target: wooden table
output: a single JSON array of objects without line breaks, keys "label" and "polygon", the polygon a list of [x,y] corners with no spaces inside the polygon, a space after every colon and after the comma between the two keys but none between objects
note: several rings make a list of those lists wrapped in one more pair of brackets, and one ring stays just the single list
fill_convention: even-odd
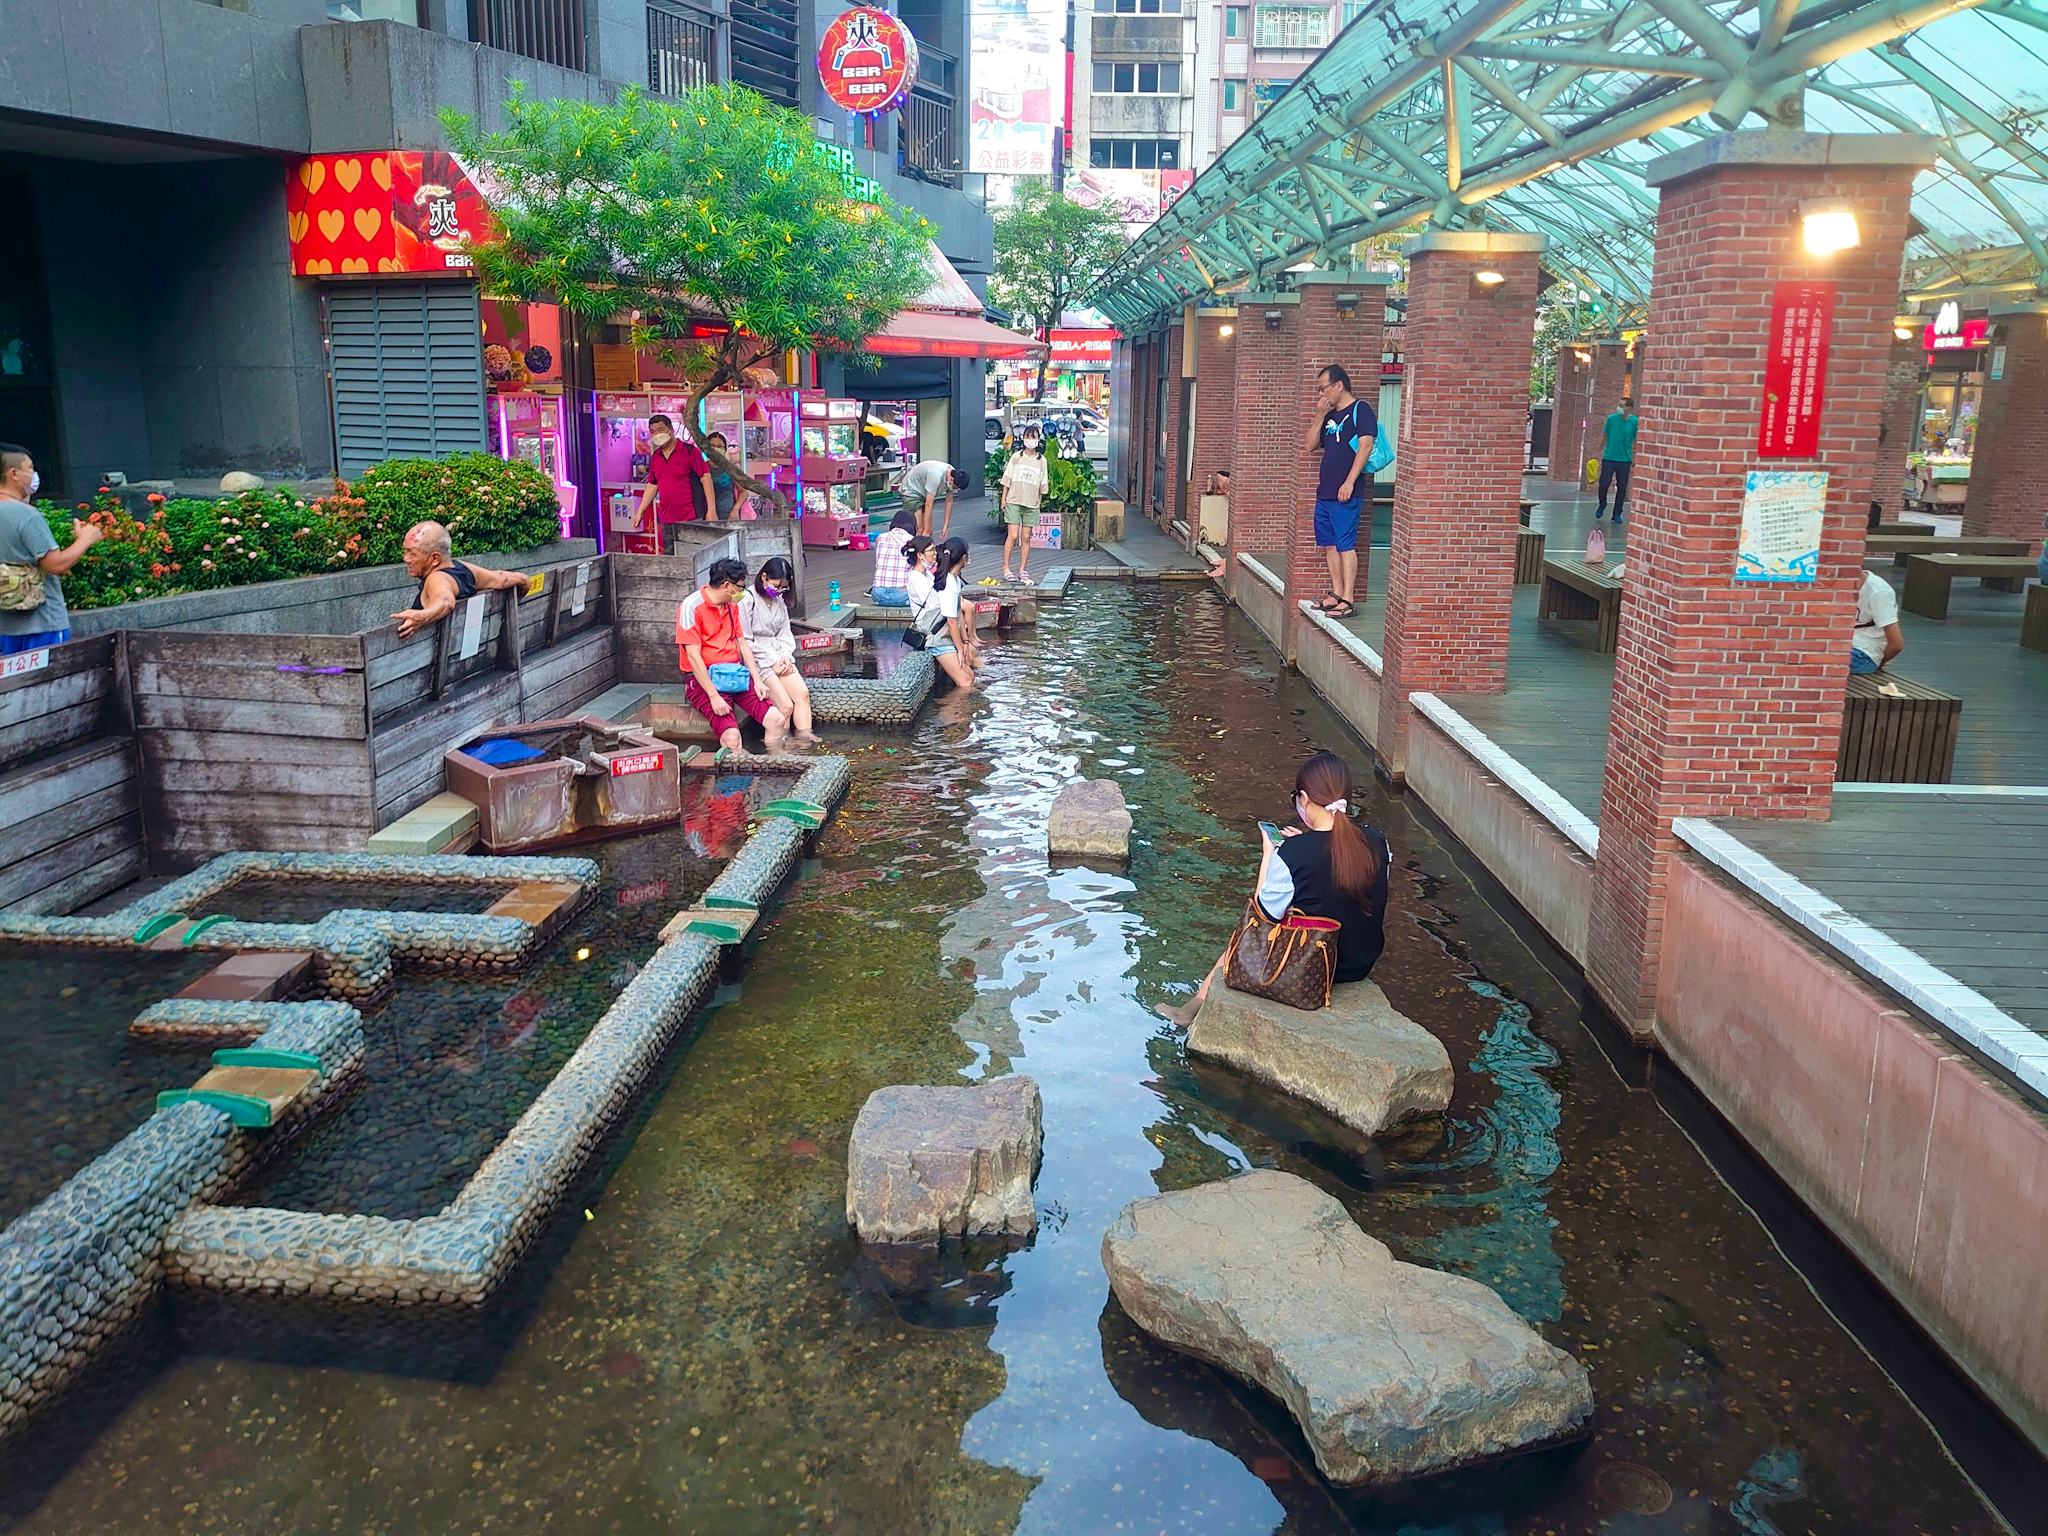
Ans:
[{"label": "wooden table", "polygon": [[1884,672],[1849,677],[1838,753],[1837,780],[1851,782],[1910,783],[1951,783],[1962,701],[1918,681]]},{"label": "wooden table", "polygon": [[1970,556],[2008,556],[2025,554],[2028,546],[2020,540],[1974,536],[1966,537],[1939,537],[1931,540],[1925,536],[1905,534],[1884,535],[1874,534],[1866,538],[1865,551],[1868,556],[1893,555],[1896,566],[1904,567],[1909,556],[1934,553]]},{"label": "wooden table", "polygon": [[2016,592],[2037,569],[2035,557],[2019,553],[2007,555],[1971,555],[1945,552],[1913,555],[1904,560],[1907,572],[1901,602],[1903,610],[1923,618],[1939,620],[1947,618],[1951,582],[1958,576],[1982,577],[1985,586]]},{"label": "wooden table", "polygon": [[1580,556],[1543,558],[1538,606],[1539,618],[1595,622],[1595,649],[1606,654],[1615,651],[1617,645],[1621,580],[1612,574],[1620,560],[1607,561],[1598,566],[1589,565]]},{"label": "wooden table", "polygon": [[1545,557],[1546,535],[1526,529],[1518,530],[1514,585],[1536,584],[1540,581]]},{"label": "wooden table", "polygon": [[1878,522],[1870,527],[1869,534],[1875,536],[1906,536],[1929,537],[1936,535],[1935,524],[1904,520]]}]

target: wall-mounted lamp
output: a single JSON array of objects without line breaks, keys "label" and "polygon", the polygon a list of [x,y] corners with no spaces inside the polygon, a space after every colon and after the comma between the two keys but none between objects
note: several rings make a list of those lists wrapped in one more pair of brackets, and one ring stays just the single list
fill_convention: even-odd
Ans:
[{"label": "wall-mounted lamp", "polygon": [[1826,257],[1860,245],[1860,228],[1854,208],[1848,203],[1835,200],[1802,202],[1800,209],[1803,245],[1811,256]]},{"label": "wall-mounted lamp", "polygon": [[1360,301],[1360,294],[1353,292],[1340,292],[1333,296],[1334,306],[1344,318],[1355,318]]},{"label": "wall-mounted lamp", "polygon": [[1505,274],[1499,271],[1491,269],[1481,269],[1474,273],[1474,281],[1484,287],[1496,287],[1505,282]]},{"label": "wall-mounted lamp", "polygon": [[1895,324],[1893,331],[1894,338],[1898,341],[1903,342],[1910,341],[1913,336],[1913,331],[1909,326]]},{"label": "wall-mounted lamp", "polygon": [[1574,348],[1573,355],[1575,360],[1581,365],[1591,364],[1592,357],[1589,351]]},{"label": "wall-mounted lamp", "polygon": [[1217,333],[1220,338],[1227,339],[1233,335],[1235,328],[1233,324],[1225,323],[1220,326]]},{"label": "wall-mounted lamp", "polygon": [[1270,331],[1277,331],[1282,327],[1284,312],[1276,307],[1263,311],[1263,318],[1266,329]]}]

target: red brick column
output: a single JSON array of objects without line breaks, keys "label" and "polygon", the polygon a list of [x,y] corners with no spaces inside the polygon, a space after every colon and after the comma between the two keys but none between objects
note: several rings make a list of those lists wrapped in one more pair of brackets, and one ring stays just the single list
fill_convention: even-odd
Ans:
[{"label": "red brick column", "polygon": [[[1313,272],[1297,275],[1296,286],[1302,300],[1299,367],[1291,404],[1296,419],[1292,446],[1304,464],[1289,533],[1287,568],[1284,575],[1282,651],[1290,665],[1296,660],[1301,600],[1319,601],[1329,590],[1327,555],[1314,544],[1313,508],[1320,467],[1319,458],[1304,456],[1300,443],[1313,412],[1314,379],[1333,362],[1347,369],[1355,395],[1377,410],[1381,357],[1384,347],[1387,274],[1359,272]],[[1370,589],[1370,504],[1373,481],[1361,468],[1358,490],[1365,503],[1361,516],[1355,598],[1362,602]]]},{"label": "red brick column", "polygon": [[2002,378],[1989,379],[1990,357],[1983,359],[1987,374],[1963,521],[1966,533],[2026,540],[2034,553],[2041,548],[2048,503],[2043,484],[2048,484],[2048,304],[1993,310],[1993,321],[1999,333],[1992,347],[2005,349]]},{"label": "red brick column", "polygon": [[1588,401],[1583,427],[1582,451],[1577,461],[1581,471],[1586,460],[1603,456],[1606,420],[1619,406],[1627,391],[1628,361],[1626,344],[1616,338],[1591,344],[1593,360],[1590,370]]},{"label": "red brick column", "polygon": [[1239,295],[1235,336],[1235,394],[1232,403],[1233,502],[1227,553],[1227,590],[1234,599],[1246,577],[1237,566],[1240,553],[1270,559],[1289,550],[1292,523],[1305,490],[1312,493],[1310,467],[1300,445],[1306,414],[1306,377],[1303,370],[1301,302],[1298,295]]},{"label": "red brick column", "polygon": [[1917,327],[1906,340],[1893,339],[1888,357],[1883,414],[1881,418],[1871,499],[1882,504],[1886,518],[1895,517],[1902,508],[1908,454],[1917,448],[1921,421],[1921,394],[1927,356]]},{"label": "red brick column", "polygon": [[1163,531],[1169,531],[1184,477],[1181,437],[1185,390],[1185,338],[1189,327],[1184,316],[1170,324],[1165,335],[1164,360],[1167,394],[1164,427],[1166,446],[1166,471],[1163,483],[1154,489],[1156,519]]},{"label": "red brick column", "polygon": [[1577,358],[1580,351],[1590,352],[1589,346],[1574,342],[1559,348],[1556,364],[1549,478],[1575,483],[1582,478],[1584,458],[1580,453],[1587,408],[1590,379],[1590,362],[1582,364]]},{"label": "red brick column", "polygon": [[1232,471],[1235,439],[1235,380],[1237,356],[1237,313],[1235,309],[1201,311],[1196,322],[1194,494],[1189,507],[1191,543],[1199,541],[1201,491],[1212,473]]},{"label": "red brick column", "polygon": [[[1645,380],[1642,440],[1634,484],[1587,968],[1594,991],[1632,1029],[1650,1028],[1674,817],[1723,815],[1825,819],[1834,780],[1849,645],[1913,175],[1932,155],[1919,136],[1731,133],[1703,141],[1651,164],[1649,183],[1661,186],[1651,307],[1657,345]],[[1757,435],[1776,281],[1830,279],[1837,288],[1818,457],[1758,461]],[[1755,585],[1733,581],[1745,471],[1756,468],[1823,469],[1830,473],[1818,582]],[[1803,199],[1845,199],[1857,209],[1862,243],[1828,259],[1807,255],[1800,236]]]},{"label": "red brick column", "polygon": [[1134,378],[1136,397],[1132,414],[1136,459],[1134,498],[1126,507],[1126,517],[1144,516],[1149,505],[1149,489],[1152,471],[1155,426],[1153,422],[1156,394],[1156,370],[1159,349],[1154,336],[1147,335],[1137,342]]},{"label": "red brick column", "polygon": [[[1386,772],[1397,781],[1404,775],[1410,694],[1419,691],[1498,692],[1506,688],[1508,640],[1529,396],[1529,379],[1543,237],[1521,233],[1426,233],[1408,246],[1407,370],[1397,444],[1392,546],[1389,564],[1377,751]],[[1476,280],[1479,272],[1499,274],[1505,280],[1489,285]]]}]

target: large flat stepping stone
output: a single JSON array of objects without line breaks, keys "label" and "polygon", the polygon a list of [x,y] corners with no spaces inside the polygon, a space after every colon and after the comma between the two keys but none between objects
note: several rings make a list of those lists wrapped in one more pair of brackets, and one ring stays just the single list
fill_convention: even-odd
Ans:
[{"label": "large flat stepping stone", "polygon": [[1012,1075],[979,1085],[954,1087],[892,1086],[875,1090],[863,1106],[853,1128],[848,1154],[847,1219],[864,1242],[882,1244],[927,1243],[946,1237],[985,1235],[1028,1236],[1038,1223],[1032,1191],[1041,1145],[1042,1099],[1034,1080]]},{"label": "large flat stepping stone", "polygon": [[1330,1006],[1310,1012],[1229,989],[1218,975],[1190,1028],[1187,1044],[1191,1053],[1214,1058],[1291,1096],[1302,1099],[1366,1136],[1377,1136],[1404,1120],[1441,1113],[1451,1101],[1455,1075],[1447,1051],[1432,1034],[1394,1009],[1379,986],[1370,980],[1334,986]]},{"label": "large flat stepping stone", "polygon": [[1584,1366],[1529,1328],[1490,1288],[1476,1281],[1397,1261],[1383,1244],[1359,1230],[1339,1201],[1294,1175],[1262,1170],[1192,1189],[1134,1201],[1103,1238],[1102,1258],[1118,1301],[1136,1324],[1161,1341],[1252,1382],[1277,1398],[1295,1416],[1326,1478],[1343,1485],[1389,1484],[1575,1438],[1587,1432],[1594,1402]]},{"label": "large flat stepping stone", "polygon": [[1132,820],[1119,785],[1109,779],[1071,782],[1054,799],[1048,822],[1048,851],[1053,857],[1128,859]]}]

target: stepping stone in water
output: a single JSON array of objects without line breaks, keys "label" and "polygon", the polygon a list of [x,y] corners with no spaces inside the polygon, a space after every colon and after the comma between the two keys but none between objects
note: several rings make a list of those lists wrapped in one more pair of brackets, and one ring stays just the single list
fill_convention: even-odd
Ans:
[{"label": "stepping stone in water", "polygon": [[1218,975],[1192,1024],[1187,1042],[1190,1053],[1215,1058],[1260,1081],[1310,1103],[1370,1138],[1404,1120],[1441,1113],[1450,1102],[1455,1076],[1446,1050],[1433,1035],[1394,1009],[1379,986],[1370,980],[1334,986],[1330,1006],[1310,1012],[1229,989]]},{"label": "stepping stone in water", "polygon": [[1119,786],[1110,779],[1072,782],[1060,791],[1052,806],[1048,826],[1048,851],[1052,857],[1099,858],[1127,861],[1133,822]]},{"label": "stepping stone in water", "polygon": [[176,993],[177,998],[232,1002],[280,1002],[292,996],[310,977],[314,958],[309,951],[248,951],[235,953]]},{"label": "stepping stone in water", "polygon": [[1102,1258],[1118,1301],[1136,1324],[1162,1341],[1253,1383],[1275,1396],[1296,1418],[1325,1477],[1344,1486],[1388,1484],[1577,1438],[1589,1430],[1593,1404],[1588,1374],[1574,1357],[1543,1340],[1483,1283],[1396,1261],[1384,1245],[1359,1230],[1339,1201],[1292,1174],[1259,1171],[1130,1204],[1103,1238]]},{"label": "stepping stone in water", "polygon": [[847,1219],[865,1243],[931,1243],[941,1238],[993,1234],[1024,1237],[1035,1231],[1037,1221],[1032,1189],[1041,1149],[1042,1099],[1035,1081],[1014,1075],[971,1087],[889,1086],[871,1093],[854,1124],[848,1152]]}]

